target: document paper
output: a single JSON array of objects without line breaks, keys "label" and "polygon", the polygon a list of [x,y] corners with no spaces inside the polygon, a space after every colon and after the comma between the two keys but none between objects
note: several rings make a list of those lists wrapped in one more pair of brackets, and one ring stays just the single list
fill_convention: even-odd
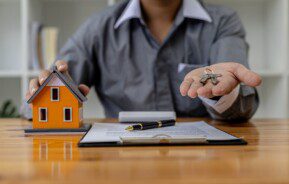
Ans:
[{"label": "document paper", "polygon": [[164,135],[165,136],[176,137],[180,136],[184,137],[186,136],[190,137],[194,136],[199,137],[205,137],[209,140],[220,140],[218,141],[225,140],[237,140],[238,138],[224,132],[211,126],[204,122],[187,122],[183,123],[178,123],[174,126],[138,131],[128,131],[124,129],[129,125],[122,124],[110,123],[95,123],[89,131],[85,136],[79,143],[90,143],[120,142],[121,138],[138,137],[142,138],[145,137],[151,137]]}]

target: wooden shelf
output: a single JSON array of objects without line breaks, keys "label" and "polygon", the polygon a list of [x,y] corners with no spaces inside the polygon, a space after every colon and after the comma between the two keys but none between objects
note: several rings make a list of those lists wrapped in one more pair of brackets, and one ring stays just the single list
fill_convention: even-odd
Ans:
[{"label": "wooden shelf", "polygon": [[21,72],[14,70],[8,71],[10,70],[6,71],[7,70],[3,71],[0,71],[0,78],[9,78],[22,77],[22,72]]},{"label": "wooden shelf", "polygon": [[31,70],[27,72],[27,76],[30,77],[35,77],[39,75],[41,71],[39,70]]}]

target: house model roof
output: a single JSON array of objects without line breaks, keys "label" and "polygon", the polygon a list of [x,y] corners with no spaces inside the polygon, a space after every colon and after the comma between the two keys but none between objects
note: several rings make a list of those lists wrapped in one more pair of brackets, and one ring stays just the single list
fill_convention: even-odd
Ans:
[{"label": "house model roof", "polygon": [[31,103],[35,98],[42,90],[50,81],[53,77],[54,76],[58,77],[63,83],[72,93],[78,100],[78,101],[83,102],[87,100],[87,99],[81,92],[78,88],[78,86],[73,82],[71,78],[68,74],[62,73],[58,71],[56,66],[53,66],[52,72],[38,89],[30,98],[27,102],[27,103]]}]

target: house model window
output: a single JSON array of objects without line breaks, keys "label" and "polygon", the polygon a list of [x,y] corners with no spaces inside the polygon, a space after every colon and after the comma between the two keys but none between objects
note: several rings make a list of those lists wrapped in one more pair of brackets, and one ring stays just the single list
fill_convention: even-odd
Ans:
[{"label": "house model window", "polygon": [[47,108],[39,108],[39,121],[42,122],[47,122]]},{"label": "house model window", "polygon": [[72,120],[72,108],[65,107],[63,111],[64,118],[64,122],[71,122]]},{"label": "house model window", "polygon": [[52,87],[51,90],[51,101],[59,101],[59,88],[57,87]]}]

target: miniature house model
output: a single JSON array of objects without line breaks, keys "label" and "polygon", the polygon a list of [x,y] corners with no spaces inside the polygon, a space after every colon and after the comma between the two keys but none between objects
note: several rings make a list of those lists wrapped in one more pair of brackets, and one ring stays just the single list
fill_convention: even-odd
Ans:
[{"label": "miniature house model", "polygon": [[53,66],[53,71],[49,76],[39,88],[31,97],[28,101],[28,103],[32,103],[33,109],[33,129],[76,129],[82,127],[83,117],[83,102],[87,100],[85,96],[80,92],[77,86],[68,75],[60,72]]}]

